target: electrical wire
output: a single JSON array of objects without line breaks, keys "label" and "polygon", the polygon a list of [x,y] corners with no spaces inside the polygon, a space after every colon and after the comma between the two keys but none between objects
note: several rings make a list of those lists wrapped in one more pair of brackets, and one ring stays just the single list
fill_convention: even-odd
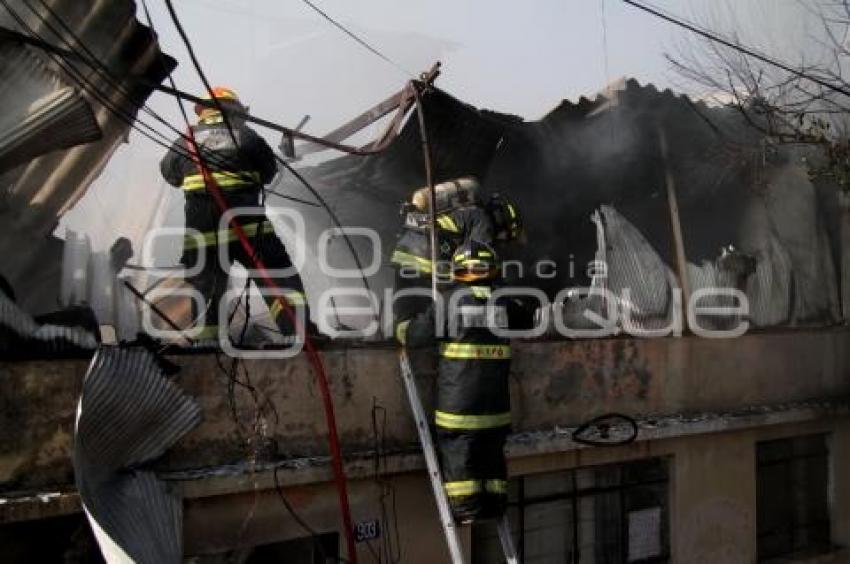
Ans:
[{"label": "electrical wire", "polygon": [[[355,249],[351,239],[345,231],[341,222],[336,214],[317,190],[293,167],[283,159],[276,154],[275,157],[281,165],[295,177],[318,201],[328,214],[335,226],[339,229],[357,267],[360,272],[363,285],[367,292],[372,293],[371,287],[365,274],[365,271],[359,256]],[[376,313],[376,320],[380,321],[382,314],[381,303],[380,299],[378,309]]]},{"label": "electrical wire", "polygon": [[[73,40],[73,44],[36,9],[29,0],[23,0],[24,5],[61,41],[69,47],[68,52],[92,69],[116,92],[122,96],[132,107],[140,109],[171,130],[182,136],[181,132],[160,115],[143,103],[139,103],[119,81],[108,67],[102,62],[97,57],[52,8],[42,0],[38,0],[48,13]],[[64,65],[55,58],[53,59],[85,90],[91,94],[112,113],[135,130],[149,139],[166,148],[171,148],[171,139],[145,122],[141,118],[123,110],[120,106],[113,104],[108,93],[100,89],[69,61],[65,61]],[[164,143],[156,140],[135,126],[136,121],[152,133],[165,140]],[[214,157],[216,166],[226,169],[231,167],[231,163]],[[48,43],[22,20],[18,19],[19,24],[26,27],[44,43]],[[10,12],[9,4],[3,3]],[[178,148],[178,152],[187,153]],[[80,53],[80,48],[85,54]]]},{"label": "electrical wire", "polygon": [[[186,152],[180,150],[179,146],[174,147],[157,139],[153,135],[164,137],[160,132],[137,117],[135,117],[112,104],[108,96],[90,81],[71,63],[63,63],[58,56],[54,58],[58,65],[107,109],[122,121],[147,138],[167,149],[175,149],[186,158]],[[115,79],[108,70],[85,46],[79,38],[74,36],[77,42],[90,55],[91,59],[82,56],[73,48],[69,51],[92,67],[102,76],[135,107],[142,107],[157,120],[174,129],[171,125],[145,105],[140,106]],[[2,0],[3,4],[23,28],[29,29],[30,33],[39,40],[41,44],[49,45],[46,41],[23,21],[11,8],[6,1]],[[42,3],[66,31],[73,35],[73,31],[46,5]],[[306,180],[284,161],[284,166],[312,191]],[[346,240],[357,264],[362,273],[362,266],[349,238],[345,236]],[[338,219],[326,203],[321,201],[336,224],[341,227]],[[43,18],[42,18],[54,34],[67,43],[59,32]],[[183,38],[188,44],[188,38],[177,20],[176,22]],[[134,124],[137,122],[151,131],[151,135],[143,131]],[[229,131],[235,142],[237,142],[231,125],[227,123]],[[39,17],[41,17],[31,4],[27,3],[28,8]],[[230,378],[231,385],[241,384],[237,378]],[[188,118],[181,104],[180,109],[188,125]],[[190,54],[195,64],[199,66],[194,54],[190,49]],[[227,122],[226,112],[219,105],[219,109]],[[172,15],[176,19],[171,3],[167,2]],[[204,78],[205,86],[211,91],[209,84]],[[256,390],[249,386],[253,397]],[[211,160],[210,156],[205,154],[205,160]],[[189,137],[181,133],[181,137],[188,139]],[[172,88],[176,91],[176,86],[172,82]],[[364,284],[368,287],[368,283],[364,278]],[[146,14],[150,16],[145,5]],[[216,98],[212,97],[213,101],[217,103]],[[235,372],[235,366],[230,372]],[[233,409],[235,417],[235,405]],[[313,194],[318,196],[318,192]]]},{"label": "electrical wire", "polygon": [[[42,17],[42,20],[59,40],[67,44],[70,51],[76,55],[91,68],[95,70],[114,90],[120,94],[132,105],[142,110],[159,122],[178,134],[182,133],[145,103],[139,103],[117,78],[107,66],[88,48],[86,44],[44,0],[37,0],[50,15],[69,36],[74,40],[74,45],[70,42],[50,24],[47,19]],[[42,16],[33,7],[29,0],[22,0],[37,17]],[[82,56],[76,46],[84,52],[86,56]],[[164,58],[160,50],[160,62]],[[163,62],[163,69],[168,68]]]},{"label": "electrical wire", "polygon": [[[377,402],[377,397],[373,397],[372,404],[371,417],[373,440],[373,479],[379,491],[378,497],[381,515],[381,521],[386,529],[381,532],[381,550],[376,559],[379,563],[396,564],[401,561],[401,549],[398,522],[396,491],[390,480],[386,479],[387,468],[386,445],[387,410]],[[374,551],[369,543],[374,556]]]},{"label": "electrical wire", "polygon": [[664,12],[659,8],[632,0],[622,0],[623,2],[661,19],[701,36],[713,42],[718,43],[757,60],[785,71],[793,75],[819,85],[827,89],[850,97],[850,90],[799,70],[786,63],[734,41],[723,37],[709,30],[702,28],[695,24]]},{"label": "electrical wire", "polygon": [[[289,135],[295,138],[349,154],[363,156],[371,155],[383,151],[396,135],[390,135],[376,143],[367,144],[365,148],[356,147],[335,142],[319,137],[264,119],[236,110],[231,110],[232,115],[271,130]],[[85,63],[88,67],[92,65],[90,61],[76,53],[53,45],[45,40],[19,33],[15,31],[0,28],[0,36],[4,39],[13,39],[25,44],[37,47],[53,55]],[[189,93],[164,85],[151,82],[143,77],[135,75],[122,75],[120,79],[141,84],[148,88],[173,97],[207,107],[215,107],[212,102]]]},{"label": "electrical wire", "polygon": [[[148,26],[154,34],[155,32],[155,27],[148,7],[147,0],[142,0],[142,5],[146,18]],[[179,110],[183,118],[186,128],[191,127],[190,120],[181,99],[175,98]],[[177,90],[177,86],[171,72],[169,72],[166,78],[173,89]],[[166,67],[163,53],[159,49],[159,58],[164,70]],[[178,134],[183,134],[179,130]]]},{"label": "electrical wire", "polygon": [[[574,442],[581,444],[600,447],[605,446],[618,446],[628,444],[636,440],[639,432],[638,425],[635,419],[626,415],[618,413],[607,413],[596,417],[580,425],[572,432],[571,437]],[[610,431],[618,427],[611,421],[617,421],[624,422],[629,429],[628,434],[624,437],[616,439],[610,439]],[[593,430],[601,438],[597,439],[588,437]]]},{"label": "electrical wire", "polygon": [[165,0],[165,4],[173,23],[185,46],[193,65],[197,71],[200,79],[206,89],[211,102],[221,114],[223,121],[227,128],[232,141],[238,152],[240,145],[236,136],[229,116],[218,97],[215,96],[212,86],[201,69],[202,67],[193,48],[186,32],[182,25],[173,5],[172,0]]},{"label": "electrical wire", "polygon": [[[194,327],[203,319],[205,319],[212,304],[212,296],[216,292],[212,292],[210,297],[206,300],[203,311],[198,312],[198,314],[188,327]],[[191,129],[191,122],[182,102],[179,98],[174,98],[187,130]],[[155,33],[155,27],[146,0],[142,0],[142,5],[148,25],[152,32]],[[220,282],[219,278],[221,274],[220,269],[216,268],[213,272],[213,287],[216,287]],[[158,50],[158,57],[163,69],[166,70],[168,66],[165,61],[165,57],[161,50]],[[176,83],[171,72],[168,72],[167,79],[172,88],[177,89]],[[219,243],[219,233],[216,229],[214,233],[216,245]],[[182,132],[173,127],[171,129],[177,132],[183,138]],[[231,379],[235,379],[236,375],[226,374]],[[191,158],[191,155],[186,154],[183,158]],[[211,156],[215,157],[215,154],[211,155],[206,155],[208,159]]]},{"label": "electrical wire", "polygon": [[[66,63],[64,59],[50,50],[51,58],[66,75],[112,114],[117,119],[153,142],[166,148],[170,148],[170,145],[155,138],[152,134],[142,130],[133,122],[137,122],[163,137],[162,133],[155,130],[141,120],[137,119],[120,108],[115,107],[107,97],[73,65]],[[47,43],[9,4],[6,0],[0,0],[0,3],[22,28],[41,43]]]},{"label": "electrical wire", "polygon": [[[180,36],[195,69],[206,89],[210,100],[218,110],[227,129],[238,154],[241,150],[239,142],[236,135],[228,112],[215,94],[212,86],[203,70],[198,57],[184,28],[175,10],[171,0],[165,0],[165,4],[175,28]],[[254,260],[261,259],[261,249],[257,242],[262,237],[261,230],[257,229],[253,248]],[[265,186],[261,184],[261,206],[266,204]],[[243,295],[247,312],[248,305],[247,283]],[[246,325],[243,326],[241,335],[243,339],[247,328],[247,320],[249,316],[246,315]],[[194,136],[190,128],[186,133],[193,138],[188,142],[195,144]],[[246,248],[249,255],[253,253]]]},{"label": "electrical wire", "polygon": [[607,32],[607,22],[605,4],[606,0],[600,0],[600,16],[602,32],[603,54],[603,61],[605,80],[606,85],[608,85],[610,81],[609,64],[609,50]]},{"label": "electrical wire", "polygon": [[327,21],[347,35],[366,49],[384,61],[388,63],[406,75],[410,78],[416,78],[413,74],[401,65],[382,53],[367,42],[349,30],[342,24],[337,21],[324,11],[309,0],[301,0],[307,5]]}]

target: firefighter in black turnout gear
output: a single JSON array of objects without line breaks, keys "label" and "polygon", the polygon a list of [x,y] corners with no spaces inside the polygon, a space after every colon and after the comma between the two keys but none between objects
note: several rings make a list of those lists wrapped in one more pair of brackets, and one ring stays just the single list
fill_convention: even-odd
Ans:
[{"label": "firefighter in black turnout gear", "polygon": [[[219,245],[227,245],[229,259],[238,261],[248,269],[255,269],[254,263],[239,241],[234,229],[219,225],[222,215],[207,186],[199,167],[189,155],[195,154],[211,173],[230,209],[245,207],[255,208],[250,214],[235,217],[290,305],[303,313],[310,332],[315,330],[310,322],[301,277],[295,272],[286,249],[277,236],[262,206],[262,187],[272,181],[278,171],[274,152],[263,139],[235,115],[227,113],[227,122],[219,109],[197,104],[195,111],[199,118],[198,124],[192,128],[197,147],[193,147],[185,138],[178,139],[160,163],[161,173],[168,183],[183,190],[185,197],[185,234],[181,261],[188,269],[203,259],[202,271],[186,280],[206,299],[205,309],[198,312],[198,304],[193,303],[194,334],[197,340],[216,339],[219,334],[219,324],[228,322],[219,318],[219,302],[227,287],[229,264],[219,264]],[[295,328],[277,296],[265,296],[272,318],[285,336],[293,336]],[[218,87],[213,89],[213,95],[224,110],[246,111],[235,92],[228,88]],[[286,276],[276,276],[273,270],[290,269]],[[258,276],[254,281],[260,289],[266,285]]]},{"label": "firefighter in black turnout gear", "polygon": [[[433,268],[430,250],[430,210],[429,189],[425,187],[416,191],[403,209],[405,221],[390,259],[396,270],[395,291],[416,288],[424,290],[423,296],[401,297],[393,301],[393,311],[396,322],[402,321],[424,311],[430,303],[431,273]],[[491,218],[483,206],[479,195],[480,185],[474,177],[463,177],[435,185],[436,201],[435,213],[438,243],[437,257],[441,264],[448,264],[451,258],[451,252],[463,243],[473,239],[490,244],[495,236]],[[438,267],[439,278],[444,281],[450,280],[450,271],[440,272]]]},{"label": "firefighter in black turnout gear", "polygon": [[508,328],[509,302],[490,298],[499,269],[496,253],[491,246],[473,240],[460,246],[452,256],[453,283],[443,291],[441,307],[445,313],[441,320],[443,335],[437,333],[434,306],[398,326],[397,337],[409,349],[438,346],[439,356],[435,418],[437,440],[446,493],[456,520],[462,523],[501,516],[505,512],[507,496],[507,479],[504,444],[511,423],[509,381],[511,350],[509,342],[493,333],[495,327]]}]

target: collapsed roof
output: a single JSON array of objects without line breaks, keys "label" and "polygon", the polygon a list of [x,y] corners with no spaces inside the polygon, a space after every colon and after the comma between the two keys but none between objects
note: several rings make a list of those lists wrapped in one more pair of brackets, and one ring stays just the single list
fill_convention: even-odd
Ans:
[{"label": "collapsed roof", "polygon": [[[72,207],[84,194],[121,142],[125,140],[140,103],[148,98],[153,85],[159,84],[177,63],[160,51],[154,34],[135,19],[136,4],[130,0],[106,2],[59,0],[48,3],[11,0],[0,14],[0,103],[4,109],[0,124],[0,218],[8,235],[0,240],[0,253],[5,259],[0,271],[13,287],[23,308],[32,313],[42,313],[57,309],[62,243],[51,235],[61,215]],[[51,45],[54,51],[32,44],[41,42]]]},{"label": "collapsed roof", "polygon": [[[434,157],[436,182],[467,174],[479,175],[486,190],[505,193],[520,204],[529,243],[511,250],[507,257],[522,260],[526,267],[517,281],[547,290],[551,299],[560,289],[590,284],[587,263],[596,257],[598,238],[590,216],[604,205],[613,206],[644,242],[629,242],[628,249],[645,248],[658,256],[657,269],[675,269],[670,213],[665,191],[665,173],[669,167],[677,189],[686,258],[697,288],[712,283],[712,265],[729,244],[755,259],[757,268],[744,287],[754,308],[756,325],[836,321],[839,317],[836,265],[838,257],[837,186],[809,180],[800,151],[794,148],[770,149],[763,136],[754,131],[732,107],[712,107],[630,79],[590,100],[565,101],[537,122],[476,109],[436,89],[425,96],[427,127]],[[374,290],[392,286],[392,271],[387,262],[400,221],[397,206],[425,181],[418,122],[410,119],[397,140],[385,152],[368,157],[346,156],[300,171],[326,197],[343,224],[374,228],[381,236],[384,268],[369,281]],[[651,273],[645,269],[620,269],[623,279],[609,281],[612,287],[642,288],[657,279],[670,291],[665,271]],[[330,287],[363,285],[359,280],[329,279],[310,263],[304,272],[308,290],[315,295]],[[305,213],[309,241],[331,224],[323,210],[286,202]],[[354,267],[349,251],[341,243],[329,253],[335,264]],[[311,196],[289,175],[280,191],[307,199]],[[556,276],[538,274],[532,266],[544,259],[556,262]],[[662,130],[671,146],[667,160],[662,158],[659,141]],[[371,250],[355,239],[359,254],[368,257]],[[658,290],[643,288],[646,295]]]},{"label": "collapsed roof", "polygon": [[[677,186],[686,255],[698,279],[704,264],[714,262],[722,248],[731,244],[762,261],[748,293],[762,295],[761,317],[765,325],[789,322],[833,321],[839,317],[835,269],[838,250],[835,187],[811,184],[793,150],[768,151],[762,137],[748,127],[733,109],[715,108],[629,80],[591,100],[565,101],[537,122],[473,107],[436,88],[423,96],[437,182],[470,173],[482,178],[486,190],[506,193],[520,203],[530,244],[511,250],[506,258],[520,259],[527,267],[518,280],[546,290],[552,296],[564,287],[590,283],[585,264],[597,255],[597,232],[589,217],[604,205],[611,206],[640,233],[665,269],[674,265],[668,205],[664,192],[664,175],[668,166]],[[93,7],[57,1],[51,10],[30,10],[28,2],[13,3],[14,11],[0,14],[0,25],[16,32],[33,34],[62,48],[84,44],[109,72],[89,72],[84,83],[66,59],[0,34],[0,48],[10,51],[0,68],[9,83],[0,93],[14,110],[0,124],[17,141],[0,147],[0,190],[4,190],[0,214],[17,237],[0,242],[6,261],[2,273],[18,291],[19,303],[32,314],[55,309],[62,243],[50,235],[58,218],[79,200],[126,134],[137,105],[175,64],[158,50],[154,35],[136,21],[132,1]],[[398,205],[425,181],[418,121],[409,118],[398,137],[384,152],[366,157],[344,156],[300,171],[327,198],[343,225],[372,227],[380,233],[385,267],[399,223]],[[332,286],[361,286],[360,279],[329,279],[312,260],[302,273],[313,296]],[[284,202],[304,213],[310,241],[332,223],[324,209]],[[329,254],[336,266],[355,266],[346,246],[333,241]],[[280,191],[309,200],[312,196],[291,176],[284,173]],[[377,290],[392,286],[392,269],[383,267],[369,282]],[[543,259],[557,263],[556,276],[541,276],[530,267]],[[646,273],[631,269],[619,286],[646,283]],[[659,134],[665,132],[671,148],[667,162],[661,157]],[[361,257],[373,252],[355,237],[354,244]],[[112,78],[133,75],[117,89]],[[666,281],[665,272],[649,278]]]}]

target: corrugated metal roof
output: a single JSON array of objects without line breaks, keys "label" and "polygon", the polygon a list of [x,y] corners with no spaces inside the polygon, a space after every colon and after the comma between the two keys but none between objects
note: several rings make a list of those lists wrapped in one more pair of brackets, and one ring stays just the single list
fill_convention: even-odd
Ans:
[{"label": "corrugated metal roof", "polygon": [[[17,236],[0,238],[0,255],[5,259],[0,271],[14,287],[22,306],[30,312],[39,313],[56,309],[58,293],[58,262],[60,258],[52,233],[60,216],[77,202],[100,173],[114,151],[125,139],[129,126],[86,92],[83,96],[91,106],[103,135],[99,141],[45,154],[0,176],[0,218],[7,232]],[[11,11],[0,8],[0,26],[25,34],[35,32],[47,42],[64,49],[80,49],[82,44],[116,77],[132,76],[144,80],[122,81],[122,85],[135,100],[146,100],[150,93],[149,83],[159,83],[175,63],[160,52],[155,35],[137,21],[135,1],[127,0],[104,2],[92,0],[53,0],[48,4],[30,0],[9,0]],[[77,86],[76,81],[43,51],[28,46],[29,63],[16,65],[10,71],[16,78],[0,87],[0,103],[5,108],[32,104],[45,95],[69,85]],[[95,88],[105,94],[112,105],[120,107],[130,116],[135,116],[138,109],[101,76],[78,62],[76,66],[84,72]],[[46,4],[73,34],[65,30],[47,10]],[[30,89],[20,89],[19,84],[34,84]]]},{"label": "corrugated metal roof", "polygon": [[[835,279],[817,196],[795,162],[783,169],[776,163],[762,162],[763,173],[777,175],[796,186],[778,199],[758,190],[757,181],[748,174],[757,163],[747,157],[760,153],[762,137],[731,107],[711,107],[670,91],[626,79],[589,100],[565,101],[538,121],[523,121],[514,117],[480,111],[438,92],[427,100],[426,116],[431,132],[438,180],[454,175],[480,174],[487,191],[500,191],[515,199],[522,211],[530,245],[506,249],[506,259],[525,261],[524,281],[554,294],[566,286],[586,283],[584,274],[596,251],[596,235],[588,218],[603,205],[612,205],[641,234],[666,265],[674,264],[669,214],[664,188],[664,168],[657,140],[661,128],[670,140],[670,168],[675,178],[688,260],[695,264],[715,260],[720,248],[730,243],[747,252],[763,255],[762,262],[771,260],[765,242],[775,235],[790,249],[806,249],[793,260],[795,278],[814,282],[805,287],[813,305],[797,308],[795,319],[830,321],[836,302]],[[367,158],[343,157],[302,171],[326,197],[345,224],[371,227],[381,233],[385,264],[399,225],[398,204],[423,183],[421,153],[416,120],[410,120],[398,139],[384,153]],[[770,296],[762,289],[757,306],[765,322],[788,316],[769,312],[783,310],[780,296]],[[343,282],[328,279],[309,263],[304,273],[309,294]],[[760,222],[753,222],[753,214],[787,217],[789,210],[799,210],[798,218],[776,221],[773,234]],[[323,210],[304,207],[309,229],[320,229],[328,224]],[[536,278],[533,266],[543,259],[557,262],[557,277]],[[375,288],[390,286],[392,269],[386,267],[370,281]],[[310,199],[286,174],[286,193]],[[642,280],[634,264],[622,264],[628,282]],[[761,289],[768,266],[762,264],[751,284]],[[330,260],[351,266],[343,245]],[[667,288],[663,269],[657,269],[656,286]],[[819,257],[814,261],[802,260],[805,253]],[[664,312],[654,303],[653,313]],[[801,201],[789,204],[792,195]],[[782,263],[769,266],[781,270]]]},{"label": "corrugated metal roof", "polygon": [[139,467],[156,459],[201,421],[200,406],[163,374],[155,357],[144,349],[123,349],[106,347],[98,351],[84,380],[75,432],[74,465],[77,487],[102,551],[108,562],[182,563],[182,499],[168,490],[153,472]]},{"label": "corrugated metal roof", "polygon": [[98,140],[101,136],[101,132],[91,108],[74,88],[66,87],[47,94],[32,104],[18,122],[6,129],[0,130],[0,171],[7,170],[48,152]]},{"label": "corrugated metal roof", "polygon": [[50,324],[39,324],[32,317],[22,310],[2,292],[0,292],[0,358],[17,358],[41,354],[55,357],[84,350],[93,351],[98,344],[93,334],[80,327],[69,327]]}]

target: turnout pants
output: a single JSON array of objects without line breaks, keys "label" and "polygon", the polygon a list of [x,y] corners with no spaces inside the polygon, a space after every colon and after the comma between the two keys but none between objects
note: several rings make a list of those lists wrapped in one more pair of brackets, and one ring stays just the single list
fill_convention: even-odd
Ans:
[{"label": "turnout pants", "polygon": [[[227,230],[201,232],[201,239],[188,235],[184,241],[184,249],[181,263],[190,268],[203,258],[203,268],[195,275],[188,278],[187,282],[203,296],[205,303],[201,308],[193,300],[192,309],[195,330],[199,330],[196,340],[218,339],[220,324],[227,324],[228,319],[220,319],[219,305],[227,287],[229,271],[233,261],[237,261],[249,270],[256,270],[253,261],[231,228]],[[244,220],[240,222],[257,255],[261,258],[282,296],[295,311],[308,332],[314,331],[301,278],[293,269],[291,260],[284,245],[277,237],[269,220],[264,216]],[[284,336],[295,335],[295,327],[289,314],[285,312],[278,296],[268,294],[263,296],[269,308],[270,316]],[[222,264],[219,255],[219,245],[227,245],[227,264]],[[251,278],[261,290],[269,287],[263,278],[258,275]],[[289,269],[288,275],[276,276],[273,270]],[[235,303],[227,310],[232,311]]]},{"label": "turnout pants", "polygon": [[505,512],[507,501],[507,475],[504,451],[505,442],[508,432],[508,427],[475,431],[453,431],[437,427],[437,442],[443,474],[444,484],[453,514],[458,521],[476,520],[500,517]]}]

